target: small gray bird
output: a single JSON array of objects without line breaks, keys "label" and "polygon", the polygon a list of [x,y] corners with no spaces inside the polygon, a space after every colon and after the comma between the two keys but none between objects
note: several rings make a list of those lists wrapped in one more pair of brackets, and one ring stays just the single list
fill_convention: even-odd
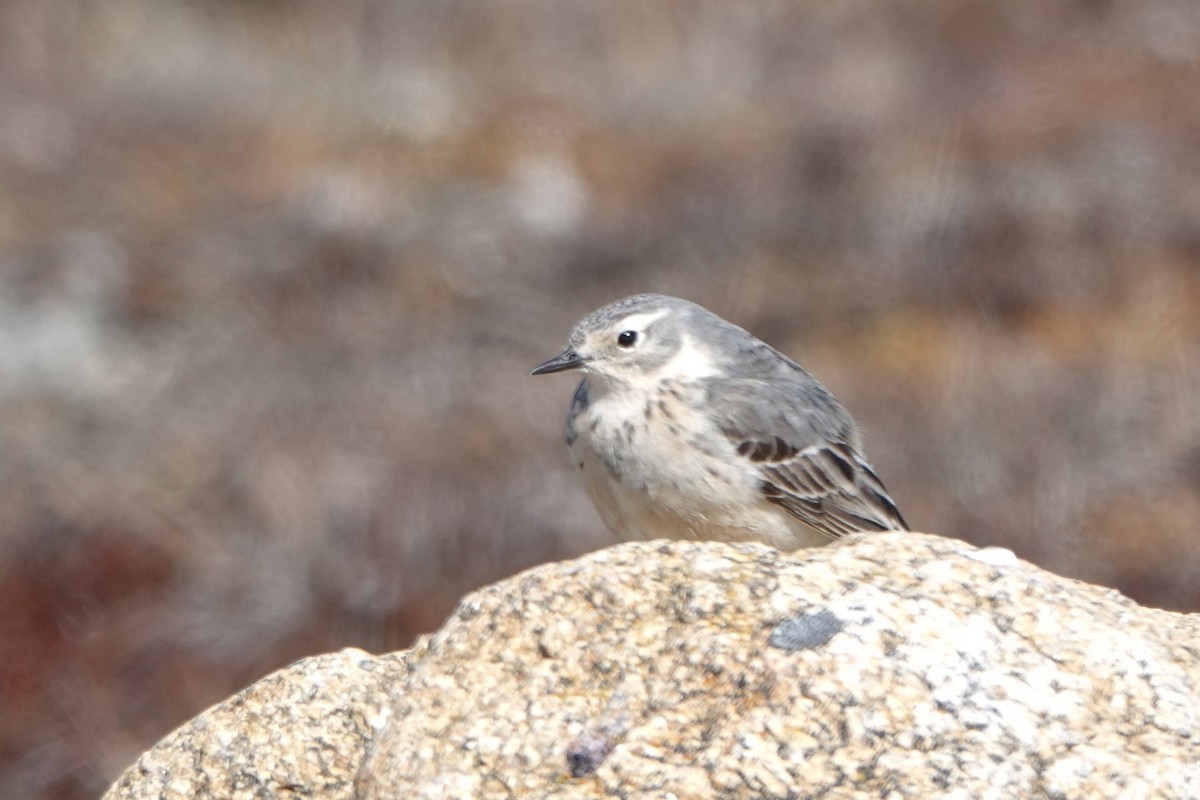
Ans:
[{"label": "small gray bird", "polygon": [[532,369],[531,376],[577,369],[585,374],[574,395],[566,425],[566,439],[572,463],[583,473],[587,489],[605,524],[624,540],[668,538],[763,542],[784,550],[820,545],[853,532],[909,529],[895,504],[862,453],[859,431],[849,413],[818,381],[795,362],[741,328],[686,300],[655,294],[641,294],[610,303],[577,323],[562,353]]}]

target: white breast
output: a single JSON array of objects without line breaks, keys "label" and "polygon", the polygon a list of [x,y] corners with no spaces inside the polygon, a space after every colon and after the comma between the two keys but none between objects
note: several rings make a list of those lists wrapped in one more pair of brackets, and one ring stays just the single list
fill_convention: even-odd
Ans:
[{"label": "white breast", "polygon": [[[782,509],[762,498],[756,468],[735,453],[734,447],[701,410],[688,401],[698,388],[681,381],[663,380],[662,375],[685,374],[692,376],[714,368],[704,353],[686,342],[680,353],[665,366],[657,381],[632,390],[628,387],[596,397],[574,422],[576,436],[570,447],[571,460],[583,473],[587,489],[605,524],[624,540],[671,538],[735,541],[760,540],[784,549],[827,541]],[[669,394],[671,387],[683,395],[683,401]]]}]

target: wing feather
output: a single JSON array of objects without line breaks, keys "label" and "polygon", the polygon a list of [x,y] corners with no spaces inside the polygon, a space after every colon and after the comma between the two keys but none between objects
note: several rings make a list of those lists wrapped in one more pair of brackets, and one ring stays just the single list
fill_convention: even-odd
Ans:
[{"label": "wing feather", "polygon": [[761,470],[763,495],[814,529],[835,539],[859,531],[908,530],[907,523],[869,463],[859,452],[857,427],[843,407],[812,376],[796,367],[795,373],[763,379],[713,380],[708,389],[708,404],[717,414],[720,428],[734,446],[736,453]]}]

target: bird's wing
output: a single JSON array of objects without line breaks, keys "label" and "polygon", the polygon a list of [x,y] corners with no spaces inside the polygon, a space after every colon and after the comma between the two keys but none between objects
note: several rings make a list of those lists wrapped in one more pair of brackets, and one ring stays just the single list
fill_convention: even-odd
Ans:
[{"label": "bird's wing", "polygon": [[907,530],[908,526],[873,469],[857,450],[858,433],[847,411],[818,383],[803,372],[798,380],[754,379],[713,381],[708,387],[708,408],[715,410],[720,429],[732,441],[738,454],[756,466],[762,475],[761,490],[764,496],[816,530],[834,539],[858,531]]}]

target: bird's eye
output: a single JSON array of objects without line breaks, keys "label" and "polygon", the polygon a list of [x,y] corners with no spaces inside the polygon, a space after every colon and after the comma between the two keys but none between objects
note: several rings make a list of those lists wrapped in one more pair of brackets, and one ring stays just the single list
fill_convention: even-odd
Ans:
[{"label": "bird's eye", "polygon": [[629,348],[634,346],[638,339],[638,335],[637,331],[627,330],[620,333],[617,338],[617,344],[623,348]]}]

